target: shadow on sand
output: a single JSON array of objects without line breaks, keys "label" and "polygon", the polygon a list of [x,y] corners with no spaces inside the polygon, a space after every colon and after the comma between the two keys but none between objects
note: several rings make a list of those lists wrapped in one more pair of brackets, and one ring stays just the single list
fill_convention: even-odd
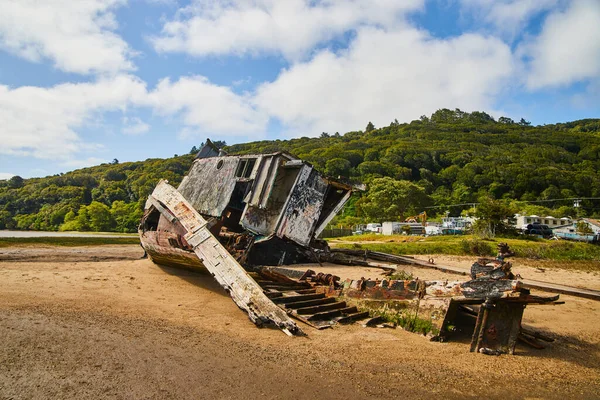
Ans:
[{"label": "shadow on sand", "polygon": [[[503,357],[532,357],[549,360],[553,359],[557,359],[576,364],[585,367],[593,367],[598,368],[600,365],[600,345],[596,343],[591,343],[572,336],[559,335],[552,332],[524,325],[522,327],[537,331],[556,340],[552,342],[539,341],[546,347],[543,349],[536,349],[524,343],[519,341],[516,346],[514,355],[503,355]],[[465,314],[458,314],[461,316],[456,320],[457,327],[457,331],[450,337],[448,341],[465,345],[465,351],[469,351],[473,331],[475,327],[475,319]]]},{"label": "shadow on sand", "polygon": [[166,273],[172,276],[175,276],[191,284],[213,292],[229,298],[228,293],[224,290],[210,273],[205,269],[192,269],[176,268],[158,264],[154,264],[159,268]]}]

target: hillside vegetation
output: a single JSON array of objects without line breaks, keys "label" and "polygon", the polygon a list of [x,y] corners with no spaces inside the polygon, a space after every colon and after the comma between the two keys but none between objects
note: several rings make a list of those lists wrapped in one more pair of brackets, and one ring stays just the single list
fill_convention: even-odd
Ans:
[{"label": "hillside vegetation", "polygon": [[[304,137],[297,139],[253,142],[224,147],[231,154],[243,154],[286,151],[313,164],[318,169],[328,175],[368,184],[370,189],[358,200],[352,201],[343,214],[347,220],[401,218],[426,210],[429,215],[449,211],[455,215],[484,198],[504,200],[516,210],[553,216],[600,215],[600,202],[589,198],[600,197],[600,119],[590,119],[543,126],[531,126],[525,119],[518,122],[502,117],[497,121],[484,112],[467,113],[457,110],[443,109],[421,119],[401,124],[396,121],[385,127],[375,128],[370,122],[365,130],[345,133],[323,133],[317,138]],[[131,232],[136,229],[146,198],[159,179],[167,179],[176,186],[192,164],[193,154],[166,159],[150,159],[145,161],[107,164],[43,178],[23,179],[16,177],[0,182],[0,229],[79,230]],[[573,209],[572,198],[583,198],[579,210]]]}]

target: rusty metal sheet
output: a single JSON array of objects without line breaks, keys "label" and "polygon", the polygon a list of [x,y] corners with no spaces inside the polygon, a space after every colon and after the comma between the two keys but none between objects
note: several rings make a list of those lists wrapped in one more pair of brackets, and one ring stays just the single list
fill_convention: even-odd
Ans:
[{"label": "rusty metal sheet", "polygon": [[295,186],[282,212],[279,222],[277,232],[277,236],[282,237],[286,237],[304,246],[308,246],[313,236],[315,225],[319,218],[324,203],[324,199],[327,188],[327,184],[323,178],[311,167],[306,165],[302,167]]},{"label": "rusty metal sheet", "polygon": [[499,351],[503,353],[514,354],[514,352],[521,326],[521,322],[525,306],[524,304],[513,304],[506,302],[498,302],[490,312],[485,325],[481,326],[482,339],[478,347],[477,351],[483,348]]},{"label": "rusty metal sheet", "polygon": [[248,274],[209,231],[207,227],[207,222],[180,193],[162,179],[157,186],[151,196],[176,217],[181,225],[187,232],[185,239],[206,268],[229,294],[237,305],[248,313],[249,318],[257,325],[274,324],[288,334],[303,334],[302,330],[296,325],[282,309],[277,306],[264,294],[262,289]]},{"label": "rusty metal sheet", "polygon": [[212,158],[199,159],[195,160],[189,173],[182,181],[178,190],[198,212],[207,215],[218,217],[223,213],[229,202],[236,185],[236,172],[240,159],[236,157],[210,157]]},{"label": "rusty metal sheet", "polygon": [[510,280],[502,279],[498,280],[478,278],[461,284],[462,290],[465,297],[476,298],[499,298],[504,297],[509,293],[517,291],[521,288],[521,283],[516,280]]}]

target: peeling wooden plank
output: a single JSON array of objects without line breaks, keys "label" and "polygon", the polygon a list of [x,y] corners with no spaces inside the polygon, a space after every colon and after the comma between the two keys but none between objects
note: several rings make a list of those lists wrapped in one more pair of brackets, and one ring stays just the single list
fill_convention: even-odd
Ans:
[{"label": "peeling wooden plank", "polygon": [[302,331],[281,308],[277,306],[264,294],[262,289],[248,274],[209,231],[207,227],[207,222],[185,199],[179,192],[165,181],[161,180],[151,195],[154,200],[176,217],[187,232],[185,239],[206,268],[229,294],[237,305],[248,313],[250,320],[259,326],[266,324],[274,324],[287,334],[302,335]]}]

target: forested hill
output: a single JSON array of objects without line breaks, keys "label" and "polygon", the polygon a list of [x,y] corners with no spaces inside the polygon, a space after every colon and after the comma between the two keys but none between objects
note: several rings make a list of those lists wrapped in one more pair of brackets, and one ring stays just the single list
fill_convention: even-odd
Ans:
[{"label": "forested hill", "polygon": [[[320,137],[256,142],[225,147],[230,154],[241,154],[286,151],[313,164],[324,173],[370,184],[371,189],[390,200],[387,204],[376,204],[378,209],[385,208],[386,217],[401,217],[421,210],[425,207],[473,203],[483,196],[499,199],[526,201],[530,203],[514,203],[531,212],[552,213],[556,216],[574,215],[573,202],[559,199],[584,198],[578,215],[599,215],[600,201],[586,198],[600,197],[600,119],[589,119],[544,126],[532,126],[526,121],[515,122],[504,117],[496,121],[486,113],[444,109],[410,123],[399,124],[396,120],[386,127],[376,128],[370,122],[365,130],[345,133],[322,133]],[[135,231],[146,198],[160,178],[177,185],[190,166],[193,154],[167,159],[151,159],[139,162],[105,164],[45,178],[23,179],[16,177],[0,182],[0,228],[51,230],[61,229]],[[364,212],[369,216],[375,216],[368,191],[349,214]],[[447,209],[428,209],[430,214]],[[460,213],[460,206],[450,210]]]}]

